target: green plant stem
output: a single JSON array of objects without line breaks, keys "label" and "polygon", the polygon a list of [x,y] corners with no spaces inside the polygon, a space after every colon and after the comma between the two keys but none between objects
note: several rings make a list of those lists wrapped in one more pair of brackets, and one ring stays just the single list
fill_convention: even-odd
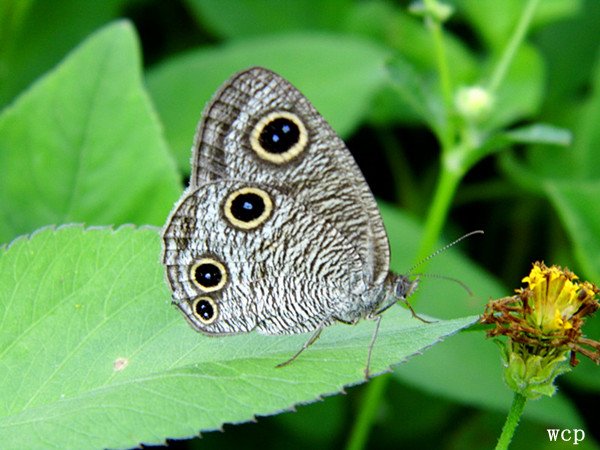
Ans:
[{"label": "green plant stem", "polygon": [[509,445],[512,440],[513,436],[523,412],[527,398],[519,393],[515,393],[513,399],[512,405],[503,428],[501,435],[496,446],[496,450],[504,450],[508,449]]},{"label": "green plant stem", "polygon": [[[424,230],[416,260],[419,261],[431,254],[438,241],[445,222],[453,199],[462,176],[462,171],[459,173],[446,169],[443,164],[441,171],[436,187],[435,193],[428,214],[425,224]],[[420,270],[425,269],[421,266]]]},{"label": "green plant stem", "polygon": [[[443,27],[439,20],[435,20],[432,16],[426,16],[425,21],[426,25],[430,29],[433,40],[434,50],[436,57],[437,70],[439,78],[444,108],[444,117],[446,117],[446,127],[444,135],[440,137],[442,141],[442,147],[446,147],[450,146],[454,135],[454,131],[449,119],[451,115],[452,107],[453,89],[444,41]],[[434,0],[425,0],[425,4],[431,9]]]},{"label": "green plant stem", "polygon": [[[438,73],[440,80],[441,89],[444,101],[447,106],[452,104],[452,85],[449,67],[444,43],[443,32],[443,27],[440,21],[429,15],[426,18],[426,23],[431,31],[434,44],[434,49],[436,56],[436,61]],[[433,9],[432,3],[436,0],[425,0],[425,4],[428,5],[429,9]]]},{"label": "green plant stem", "polygon": [[515,30],[502,55],[502,56],[491,77],[488,86],[490,93],[494,94],[498,90],[519,47],[523,41],[532,19],[534,13],[540,0],[529,0],[525,7]]},{"label": "green plant stem", "polygon": [[371,380],[367,388],[364,392],[364,396],[358,416],[357,420],[355,421],[346,446],[346,450],[360,450],[365,448],[371,427],[375,420],[379,407],[382,398],[390,379],[390,375],[383,375]]}]

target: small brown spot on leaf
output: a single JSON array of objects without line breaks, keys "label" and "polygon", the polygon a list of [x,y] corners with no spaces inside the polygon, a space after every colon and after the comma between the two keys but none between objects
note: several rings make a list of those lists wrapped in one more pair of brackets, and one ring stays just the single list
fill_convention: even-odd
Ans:
[{"label": "small brown spot on leaf", "polygon": [[113,366],[114,370],[117,371],[121,371],[125,369],[128,365],[129,363],[129,359],[124,357],[119,357],[114,361]]}]

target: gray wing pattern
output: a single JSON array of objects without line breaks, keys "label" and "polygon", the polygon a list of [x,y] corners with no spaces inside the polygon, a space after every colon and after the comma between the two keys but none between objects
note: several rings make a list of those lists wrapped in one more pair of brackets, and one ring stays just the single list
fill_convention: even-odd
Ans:
[{"label": "gray wing pattern", "polygon": [[[237,180],[272,186],[288,195],[317,217],[330,224],[353,246],[362,263],[365,283],[374,287],[382,284],[389,271],[389,244],[377,206],[360,170],[342,141],[324,119],[301,93],[282,77],[266,69],[253,68],[233,76],[215,95],[205,110],[195,138],[192,160],[191,189],[219,180]],[[305,123],[309,136],[308,148],[299,158],[283,166],[275,166],[256,157],[250,147],[249,138],[250,132],[260,117],[272,111],[291,111],[300,117]]]},{"label": "gray wing pattern", "polygon": [[[245,332],[255,329],[265,334],[283,334],[309,331],[338,319],[356,319],[365,311],[361,299],[367,288],[364,283],[362,262],[354,247],[335,228],[301,204],[273,187],[260,185],[273,199],[274,213],[261,227],[250,232],[229,227],[221,216],[222,199],[230,192],[243,187],[244,183],[224,180],[206,183],[192,191],[176,206],[169,224],[164,231],[164,261],[173,290],[174,300],[194,327],[210,334]],[[226,264],[230,281],[221,290],[209,294],[219,309],[219,319],[209,324],[200,322],[192,312],[193,301],[201,294],[190,279],[189,266],[207,254]]]}]

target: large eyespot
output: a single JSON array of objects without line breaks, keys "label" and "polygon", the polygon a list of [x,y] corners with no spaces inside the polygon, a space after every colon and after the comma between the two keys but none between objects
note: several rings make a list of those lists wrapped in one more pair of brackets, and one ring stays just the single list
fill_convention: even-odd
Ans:
[{"label": "large eyespot", "polygon": [[281,112],[271,112],[257,122],[250,136],[250,142],[252,148],[260,158],[275,164],[282,164],[291,160],[298,156],[306,148],[308,141],[308,134],[305,126],[301,119],[296,115],[289,112],[279,111]]},{"label": "large eyespot", "polygon": [[209,297],[204,296],[194,299],[192,306],[192,310],[195,317],[199,319],[202,323],[208,325],[215,321],[218,315],[218,307],[214,300]]},{"label": "large eyespot", "polygon": [[190,277],[194,284],[203,292],[212,292],[221,289],[225,284],[227,280],[227,272],[225,267],[222,263],[215,259],[210,257],[206,257],[195,262],[190,269]]},{"label": "large eyespot", "polygon": [[234,226],[243,230],[251,230],[263,224],[269,217],[273,209],[273,203],[268,193],[260,189],[253,187],[244,187],[230,193],[225,202],[223,209],[224,214],[228,221]]}]

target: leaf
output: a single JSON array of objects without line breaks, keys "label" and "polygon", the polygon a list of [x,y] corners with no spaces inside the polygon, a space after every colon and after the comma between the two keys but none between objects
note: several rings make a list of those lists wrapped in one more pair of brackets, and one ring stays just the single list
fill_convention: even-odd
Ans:
[{"label": "leaf", "polygon": [[[435,124],[441,122],[442,107],[437,78],[438,64],[436,52],[431,50],[435,47],[434,38],[431,32],[423,23],[423,19],[408,12],[405,6],[390,2],[377,1],[355,2],[343,28],[353,34],[359,34],[387,46],[395,51],[394,59],[390,63],[392,74],[391,82],[377,93],[368,121],[382,124],[419,123]],[[448,68],[453,82],[458,85],[468,83],[476,77],[479,72],[480,63],[463,41],[451,33],[446,33],[444,37],[444,46],[448,61],[452,61]],[[423,97],[424,92],[428,98],[426,103],[421,103],[426,109],[422,111],[414,101],[414,97]],[[410,88],[418,89],[413,93]]]},{"label": "leaf", "polygon": [[[520,0],[505,0],[501,2],[490,0],[458,0],[457,10],[467,16],[475,29],[484,40],[489,47],[498,49],[505,46],[513,33],[527,3]],[[572,16],[581,8],[582,2],[578,0],[549,0],[539,3],[532,20],[532,26],[540,26]]]},{"label": "leaf", "polygon": [[107,0],[99,2],[82,2],[78,0],[62,0],[58,2],[12,0],[0,0],[0,58],[2,69],[0,73],[0,106],[3,106],[11,100],[32,81],[54,65],[74,46],[88,34],[107,21],[118,17],[120,8],[130,0]]},{"label": "leaf", "polygon": [[581,100],[581,93],[588,91],[590,77],[598,52],[598,40],[595,28],[600,20],[600,2],[582,2],[571,2],[579,7],[577,14],[546,27],[535,31],[535,45],[540,49],[549,68],[544,94],[544,116],[553,118],[569,116],[572,110],[578,107]]},{"label": "leaf", "polygon": [[[492,112],[485,124],[489,129],[499,129],[518,121],[532,117],[537,113],[543,100],[543,83],[546,72],[542,57],[537,49],[532,46],[522,44],[513,59],[504,79],[497,92]],[[497,58],[492,58],[489,62],[491,67],[498,63]]]},{"label": "leaf", "polygon": [[600,179],[593,182],[579,181],[549,183],[545,185],[547,194],[558,214],[564,227],[567,231],[572,242],[577,260],[586,275],[597,283],[600,281],[600,204],[598,200],[600,196]]},{"label": "leaf", "polygon": [[[307,340],[307,335],[281,336],[242,335],[216,338],[195,333],[172,306],[159,261],[160,240],[156,229],[123,227],[115,231],[105,228],[85,230],[78,226],[41,230],[28,239],[20,238],[0,253],[0,368],[4,381],[0,386],[0,439],[4,449],[41,448],[98,448],[133,447],[140,443],[159,444],[167,437],[180,438],[196,435],[199,431],[219,429],[223,424],[253,420],[255,415],[274,414],[325,395],[340,392],[345,385],[362,382],[366,355],[374,323],[366,320],[355,326],[337,325],[325,329],[320,340],[290,365],[278,370],[274,366],[290,357]],[[474,317],[425,324],[412,318],[406,310],[398,307],[386,312],[373,353],[372,370],[378,373],[473,323]]]},{"label": "leaf", "polygon": [[[427,76],[438,71],[438,62],[436,52],[432,51],[435,46],[434,37],[429,28],[423,24],[423,17],[418,17],[408,11],[406,7],[396,3],[380,1],[355,2],[345,25],[345,29],[354,34],[360,34],[380,42],[392,48],[397,52],[396,56],[404,58],[416,67],[422,76]],[[454,34],[449,32],[444,35],[444,45],[448,60],[452,62],[448,68],[454,83],[464,83],[471,79],[477,74],[479,62],[466,44]]]},{"label": "leaf", "polygon": [[600,153],[598,149],[600,145],[600,130],[597,123],[600,119],[600,53],[598,53],[595,62],[595,66],[590,78],[591,88],[590,95],[578,110],[575,132],[577,139],[575,140],[573,149],[576,160],[575,172],[572,174],[577,177],[584,177],[597,180],[599,177],[597,168],[600,164]]},{"label": "leaf", "polygon": [[592,89],[589,97],[578,108],[574,109],[573,145],[567,148],[549,148],[545,146],[532,146],[527,149],[525,162],[520,162],[507,151],[501,154],[500,162],[504,173],[514,181],[524,188],[537,193],[548,194],[545,190],[545,185],[557,183],[568,187],[572,182],[583,182],[590,181],[593,185],[599,179],[596,169],[600,163],[600,152],[596,151],[600,143],[600,133],[596,125],[600,117],[600,57],[596,62],[596,69],[593,74]]},{"label": "leaf", "polygon": [[141,82],[139,49],[131,25],[123,22],[107,27],[92,36],[55,69],[40,80],[0,115],[0,243],[20,234],[26,233],[44,225],[83,221],[88,224],[162,223],[181,189],[174,165],[169,155],[156,116]]},{"label": "leaf", "polygon": [[443,116],[444,111],[439,92],[427,84],[418,74],[414,67],[402,58],[396,57],[388,65],[394,89],[398,96],[426,123],[440,135],[443,134],[444,119]]},{"label": "leaf", "polygon": [[[533,124],[511,129],[506,131],[500,131],[494,134],[480,147],[479,151],[483,154],[489,154],[506,149],[514,144],[535,144],[566,147],[570,146],[573,138],[571,132],[566,129],[547,124],[539,123]],[[524,175],[527,171],[523,166],[516,161],[512,154],[506,152],[500,157],[505,168],[512,166],[515,170],[512,174],[513,178],[520,178],[522,183],[527,185],[531,185],[534,191],[541,191],[541,186]],[[545,147],[543,148],[548,156],[553,149]]]},{"label": "leaf", "polygon": [[273,34],[290,31],[313,30],[337,28],[351,5],[350,0],[321,0],[317,3],[312,0],[246,0],[242,2],[235,0],[186,0],[191,10],[206,27],[214,31],[218,36],[232,38],[265,34]]},{"label": "leaf", "polygon": [[508,141],[516,143],[534,143],[554,145],[565,146],[569,146],[572,141],[572,133],[568,130],[547,124],[539,123],[534,124],[509,130],[503,133]]},{"label": "leaf", "polygon": [[388,51],[368,41],[347,36],[307,33],[305,34],[281,35],[275,39],[271,36],[238,41],[218,48],[203,48],[170,60],[152,69],[148,75],[148,86],[166,129],[167,138],[182,170],[189,172],[190,147],[196,125],[200,118],[202,109],[218,87],[235,72],[256,65],[263,66],[275,71],[287,78],[305,94],[320,112],[342,136],[348,134],[368,112],[368,105],[375,92],[387,78],[384,64]]},{"label": "leaf", "polygon": [[[416,359],[409,365],[395,368],[395,376],[404,382],[417,387],[433,396],[445,398],[467,405],[505,413],[509,410],[513,394],[504,384],[502,370],[502,363],[497,346],[490,340],[485,340],[482,333],[461,333],[450,341],[437,345],[420,358]],[[566,396],[559,391],[558,395],[529,403],[524,413],[525,417],[567,427],[582,426],[584,422],[574,406]]]},{"label": "leaf", "polygon": [[[395,369],[395,377],[432,395],[491,410],[507,411],[512,399],[512,392],[504,385],[501,359],[497,347],[480,332],[473,331],[461,334],[431,349],[421,357]],[[422,276],[418,290],[409,300],[418,313],[442,318],[481,314],[488,300],[501,297],[512,291],[501,286],[494,278],[468,259],[460,255],[457,247],[448,250],[432,259],[428,264],[426,274]],[[380,204],[391,244],[394,270],[404,274],[414,263],[413,259],[422,233],[420,226],[386,204]],[[581,419],[567,398],[561,392],[553,397],[529,403],[525,411],[526,416],[551,423],[567,426],[583,425]],[[453,278],[465,284],[473,293],[472,297],[458,284],[451,280],[435,279],[436,275]],[[476,235],[458,246],[475,245],[487,236]],[[519,286],[520,280],[516,280],[515,288]],[[417,267],[415,272],[423,268]]]},{"label": "leaf", "polygon": [[589,96],[572,108],[568,108],[573,120],[572,126],[574,138],[572,147],[568,151],[556,152],[550,158],[545,148],[534,148],[529,150],[527,154],[528,162],[528,168],[532,176],[558,181],[585,180],[598,180],[597,168],[600,163],[600,152],[596,151],[600,143],[600,132],[597,124],[600,119],[600,57],[596,57],[595,68],[590,81],[592,88],[589,92]]}]

